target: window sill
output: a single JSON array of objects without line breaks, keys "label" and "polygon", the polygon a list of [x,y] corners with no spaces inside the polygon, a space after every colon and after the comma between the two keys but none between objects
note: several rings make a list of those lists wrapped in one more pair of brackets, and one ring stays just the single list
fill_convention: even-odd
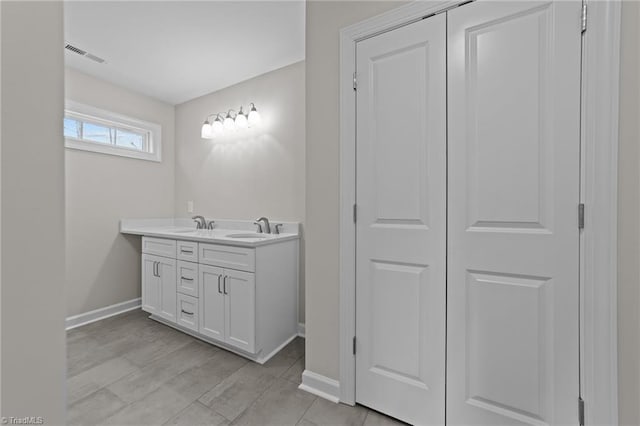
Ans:
[{"label": "window sill", "polygon": [[103,144],[76,140],[68,138],[65,138],[65,148],[69,149],[87,151],[97,153],[143,160],[157,162],[161,162],[161,152],[150,153],[121,148]]}]

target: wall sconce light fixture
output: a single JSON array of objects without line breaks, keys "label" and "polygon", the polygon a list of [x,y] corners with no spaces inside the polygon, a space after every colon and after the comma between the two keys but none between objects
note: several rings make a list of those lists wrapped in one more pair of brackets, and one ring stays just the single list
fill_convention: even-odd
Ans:
[{"label": "wall sconce light fixture", "polygon": [[[229,133],[255,126],[260,124],[261,118],[254,104],[250,103],[251,108],[247,116],[243,111],[242,105],[237,113],[233,109],[229,109],[226,114],[220,113],[210,114],[206,119],[201,129],[201,138],[206,139],[213,139],[221,135],[226,132]],[[211,120],[214,116],[215,118]]]}]

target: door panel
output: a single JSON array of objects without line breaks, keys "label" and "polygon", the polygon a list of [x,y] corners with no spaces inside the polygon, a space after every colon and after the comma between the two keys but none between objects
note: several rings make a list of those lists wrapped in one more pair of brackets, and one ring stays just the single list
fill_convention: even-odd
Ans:
[{"label": "door panel", "polygon": [[157,270],[160,282],[160,303],[158,315],[169,321],[176,322],[177,320],[176,312],[177,304],[176,294],[177,290],[176,285],[176,260],[160,257],[159,256]]},{"label": "door panel", "polygon": [[226,292],[225,304],[226,314],[226,342],[231,345],[248,352],[253,353],[255,348],[255,278],[253,273],[244,272],[232,270],[225,270],[226,280],[225,292]]},{"label": "door panel", "polygon": [[146,254],[142,254],[142,310],[143,310],[151,314],[158,314],[160,303],[159,299],[160,297],[160,279],[155,274],[155,270],[157,258],[154,256]]},{"label": "door panel", "polygon": [[200,305],[199,326],[199,332],[204,335],[220,341],[224,341],[225,331],[225,298],[222,287],[222,280],[224,276],[224,272],[222,268],[199,264],[198,266],[199,270],[199,301]]},{"label": "door panel", "polygon": [[441,14],[357,43],[357,202],[358,206],[356,275],[357,307],[356,401],[413,424],[444,424],[445,333],[446,175],[446,54],[445,50],[446,16]]},{"label": "door panel", "polygon": [[475,2],[448,12],[448,206],[448,279],[447,424],[466,424],[577,424],[578,372],[578,243],[580,88],[580,2]]}]

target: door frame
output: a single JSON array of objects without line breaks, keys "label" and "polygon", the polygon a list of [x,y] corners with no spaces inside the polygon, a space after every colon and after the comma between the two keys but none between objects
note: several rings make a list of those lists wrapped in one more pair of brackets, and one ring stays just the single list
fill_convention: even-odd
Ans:
[{"label": "door frame", "polygon": [[[585,402],[585,424],[618,424],[617,328],[617,222],[618,116],[620,53],[620,27],[621,1],[588,1],[588,27],[583,37],[580,198],[585,205],[585,226],[580,235],[580,323],[581,395]],[[352,352],[356,318],[355,314],[356,294],[355,279],[356,263],[354,210],[356,181],[356,149],[355,94],[353,89],[357,42],[408,24],[467,2],[463,0],[418,0],[342,29],[340,33],[340,297],[340,375],[339,380],[340,402],[355,405],[355,357]]]}]

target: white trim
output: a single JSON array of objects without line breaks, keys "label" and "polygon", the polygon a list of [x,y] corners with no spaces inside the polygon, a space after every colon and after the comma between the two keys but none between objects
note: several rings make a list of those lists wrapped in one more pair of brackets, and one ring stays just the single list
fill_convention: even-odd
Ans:
[{"label": "white trim", "polygon": [[306,338],[305,325],[305,323],[298,323],[298,336],[302,338]]},{"label": "white trim", "polygon": [[340,387],[339,382],[322,375],[313,372],[309,370],[305,370],[302,374],[302,382],[299,386],[299,389],[335,403],[340,403]]},{"label": "white trim", "polygon": [[84,116],[90,121],[95,121],[102,122],[108,126],[115,126],[139,132],[149,132],[149,138],[150,152],[141,151],[83,140],[72,138],[65,138],[65,148],[92,152],[138,159],[157,162],[161,162],[162,158],[162,147],[161,126],[158,124],[134,118],[67,99],[65,103],[64,115],[77,116],[79,120]]},{"label": "white trim", "polygon": [[582,314],[581,318],[582,396],[585,401],[585,424],[618,424],[617,316],[617,235],[618,129],[621,3],[617,1],[588,1],[588,28],[584,35],[583,62],[583,82],[582,195],[585,205],[585,228],[582,234],[581,249],[582,270],[581,291]]},{"label": "white trim", "polygon": [[[617,179],[620,7],[620,1],[589,1],[588,28],[584,38],[583,81],[583,141],[582,198],[586,206],[586,227],[582,234],[581,326],[582,394],[585,401],[586,424],[617,424],[618,416],[617,373]],[[437,10],[448,7],[460,2],[444,1],[416,1],[383,14],[345,28],[341,30],[340,97],[340,367],[340,401],[347,404],[355,404],[355,360],[351,347],[355,329],[355,226],[352,219],[352,207],[355,201],[355,98],[352,86],[356,42],[379,33],[411,22]]]},{"label": "white trim", "polygon": [[127,312],[141,307],[141,298],[137,298],[91,311],[66,318],[65,323],[65,329],[69,330],[94,322]]}]

